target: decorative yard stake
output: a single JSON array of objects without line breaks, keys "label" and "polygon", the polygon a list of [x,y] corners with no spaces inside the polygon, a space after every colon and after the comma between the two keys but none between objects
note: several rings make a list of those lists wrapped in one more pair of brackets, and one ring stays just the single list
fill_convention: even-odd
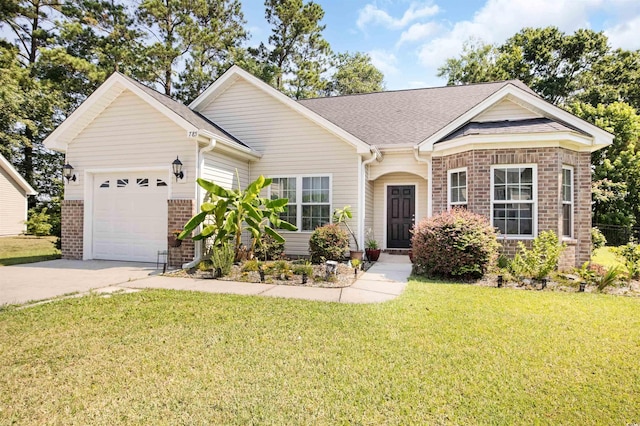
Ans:
[{"label": "decorative yard stake", "polygon": [[261,267],[259,270],[260,280],[263,284],[265,280],[265,273],[263,269]]},{"label": "decorative yard stake", "polygon": [[541,288],[541,290],[544,290],[546,287],[548,282],[548,278],[544,277],[546,278],[542,278],[541,283],[542,283]]},{"label": "decorative yard stake", "polygon": [[308,277],[306,273],[307,272],[303,272],[302,277],[302,284],[306,284],[307,283],[307,279]]},{"label": "decorative yard stake", "polygon": [[498,288],[502,288],[503,284],[503,277],[502,275],[498,275],[497,278],[497,286]]},{"label": "decorative yard stake", "polygon": [[579,292],[585,292],[586,284],[586,282],[581,282],[579,286]]}]

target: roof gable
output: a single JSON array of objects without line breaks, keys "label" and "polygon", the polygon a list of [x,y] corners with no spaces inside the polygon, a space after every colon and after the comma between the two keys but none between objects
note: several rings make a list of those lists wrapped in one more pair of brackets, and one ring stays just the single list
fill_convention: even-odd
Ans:
[{"label": "roof gable", "polygon": [[234,65],[220,77],[188,106],[195,111],[202,111],[215,99],[223,93],[240,79],[285,105],[286,106],[347,143],[355,147],[358,153],[369,153],[371,149],[370,145],[356,137],[346,129],[330,121],[280,92],[266,83],[235,65]]},{"label": "roof gable", "polygon": [[19,186],[24,190],[26,195],[36,195],[37,193],[29,184],[18,172],[9,161],[5,159],[1,154],[0,157],[0,166],[15,182]]},{"label": "roof gable", "polygon": [[[484,113],[505,100],[515,103],[524,108],[560,124],[568,128],[567,131],[574,131],[583,135],[588,135],[588,138],[581,138],[592,152],[612,143],[613,135],[594,125],[585,121],[570,113],[545,101],[530,90],[525,90],[521,86],[509,83],[469,110],[418,144],[419,150],[423,152],[429,152],[433,150],[435,144],[442,141],[450,135],[470,122],[474,121]],[[509,133],[505,129],[504,133]]]},{"label": "roof gable", "polygon": [[123,91],[128,90],[136,95],[187,132],[202,132],[208,136],[222,140],[243,150],[247,151],[251,149],[215,124],[201,115],[181,103],[146,86],[122,74],[115,72],[95,91],[59,126],[45,139],[44,143],[48,148],[65,152],[69,143],[115,100]]}]

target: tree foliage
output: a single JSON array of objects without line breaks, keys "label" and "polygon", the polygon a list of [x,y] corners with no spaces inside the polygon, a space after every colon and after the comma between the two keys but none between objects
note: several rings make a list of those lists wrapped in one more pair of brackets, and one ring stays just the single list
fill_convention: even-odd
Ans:
[{"label": "tree foliage", "polygon": [[[326,71],[331,50],[329,44],[322,35],[325,26],[320,23],[324,16],[324,11],[320,5],[311,1],[305,3],[301,0],[265,0],[265,18],[272,27],[269,39],[270,49],[267,56],[275,71],[273,84],[279,90],[285,92],[297,99],[315,96],[324,89],[325,83],[322,78],[322,74]],[[265,50],[263,45],[260,49]]]},{"label": "tree foliage", "polygon": [[371,57],[367,54],[359,52],[351,53],[348,52],[335,55],[333,59],[333,64],[336,70],[327,86],[327,95],[346,95],[362,93],[381,92],[384,88],[384,75],[371,63]]},{"label": "tree foliage", "polygon": [[586,29],[579,29],[573,34],[565,34],[555,27],[525,28],[510,38],[500,46],[487,45],[475,39],[467,43],[460,57],[447,59],[446,63],[439,69],[439,75],[448,78],[448,84],[464,84],[509,79],[519,79],[528,85],[545,99],[557,105],[564,105],[582,89],[589,73],[602,59],[608,52],[607,38],[604,33]]}]

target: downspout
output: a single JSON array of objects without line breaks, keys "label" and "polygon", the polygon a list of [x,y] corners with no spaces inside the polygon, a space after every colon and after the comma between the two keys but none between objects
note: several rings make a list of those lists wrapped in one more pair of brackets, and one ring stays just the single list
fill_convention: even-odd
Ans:
[{"label": "downspout", "polygon": [[[201,178],[204,167],[204,153],[212,151],[215,147],[217,142],[214,138],[210,138],[210,143],[202,148],[198,151],[197,174],[196,178]],[[187,269],[195,267],[201,261],[203,253],[203,247],[204,241],[200,241],[195,243],[195,253],[194,260],[182,265],[182,269]],[[196,203],[201,204],[203,200],[202,199],[202,188],[196,184]]]},{"label": "downspout", "polygon": [[359,193],[360,195],[358,200],[359,204],[359,212],[358,231],[358,238],[360,246],[364,248],[364,241],[365,231],[364,231],[366,212],[366,202],[365,181],[366,167],[373,162],[381,158],[381,154],[377,147],[373,146],[370,151],[373,155],[368,160],[363,160],[363,154],[359,156],[360,169],[359,174]]},{"label": "downspout", "polygon": [[431,217],[433,213],[432,191],[433,187],[432,178],[433,178],[432,167],[432,157],[430,156],[426,159],[421,158],[419,152],[419,146],[414,146],[414,156],[417,162],[427,164],[428,169],[427,196],[427,217]]}]

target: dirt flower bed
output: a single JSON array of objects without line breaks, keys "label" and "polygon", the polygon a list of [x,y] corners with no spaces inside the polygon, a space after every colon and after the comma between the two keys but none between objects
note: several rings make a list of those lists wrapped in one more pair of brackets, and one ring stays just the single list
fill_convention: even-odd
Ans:
[{"label": "dirt flower bed", "polygon": [[[302,284],[302,275],[291,274],[287,275],[279,273],[265,274],[264,284],[287,285],[327,288],[339,288],[348,287],[370,267],[371,263],[366,262],[362,265],[362,269],[358,269],[357,277],[353,268],[346,262],[338,263],[337,273],[327,276],[325,264],[314,265],[310,265],[313,271],[313,275],[308,275],[306,283]],[[163,275],[174,277],[184,277],[197,279],[216,279],[222,281],[230,281],[254,283],[261,283],[260,274],[256,271],[243,271],[243,264],[233,265],[229,274],[218,278],[214,278],[212,270],[201,270],[197,268],[186,270],[185,269],[168,272]]]},{"label": "dirt flower bed", "polygon": [[[526,290],[537,290],[567,292],[578,292],[580,287],[580,278],[571,274],[563,274],[559,273],[549,279],[545,286],[541,281],[533,280],[524,280],[521,282],[514,280],[505,280],[502,285],[503,288],[508,288]],[[599,293],[623,296],[640,297],[640,281],[634,280],[628,282],[624,280],[620,280],[617,284],[605,288],[601,291],[598,291],[597,287],[592,285],[587,285],[584,290],[585,293]],[[498,274],[487,274],[484,278],[472,284],[486,287],[497,287],[498,279]]]}]

